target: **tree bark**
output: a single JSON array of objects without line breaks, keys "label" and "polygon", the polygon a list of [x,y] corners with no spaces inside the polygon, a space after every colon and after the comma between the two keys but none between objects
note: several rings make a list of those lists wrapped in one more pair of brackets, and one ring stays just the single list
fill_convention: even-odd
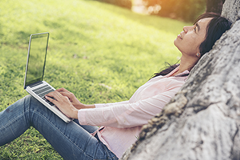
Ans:
[{"label": "tree bark", "polygon": [[169,103],[165,107],[162,112],[150,120],[148,124],[144,126],[137,142],[123,155],[122,159],[135,160],[240,160],[240,70],[240,23],[238,14],[240,10],[240,0],[226,0],[223,6],[222,15],[229,19],[230,21],[235,22],[230,30],[223,34],[221,38],[216,43],[211,51],[203,56],[197,64],[192,70],[187,81],[181,89]]}]

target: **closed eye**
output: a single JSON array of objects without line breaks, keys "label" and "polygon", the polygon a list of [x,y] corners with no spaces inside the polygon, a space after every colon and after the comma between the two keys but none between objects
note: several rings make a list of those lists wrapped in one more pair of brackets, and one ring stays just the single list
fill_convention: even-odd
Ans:
[{"label": "closed eye", "polygon": [[194,27],[194,31],[196,32],[196,27]]},{"label": "closed eye", "polygon": [[198,33],[200,31],[200,27],[198,23],[196,23],[195,26],[196,26],[195,29],[195,31],[197,27],[198,29]]}]

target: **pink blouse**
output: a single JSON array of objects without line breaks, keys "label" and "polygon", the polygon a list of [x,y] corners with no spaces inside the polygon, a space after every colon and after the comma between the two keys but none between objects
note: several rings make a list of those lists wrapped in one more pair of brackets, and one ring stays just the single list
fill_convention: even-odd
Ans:
[{"label": "pink blouse", "polygon": [[166,103],[168,103],[173,96],[177,93],[188,77],[179,75],[190,73],[187,70],[180,74],[176,76],[171,76],[178,71],[179,66],[166,76],[159,76],[151,79],[137,90],[130,99],[129,101],[117,102],[118,103],[96,104],[95,105],[96,108],[90,109],[82,109],[78,111],[78,120],[81,125],[104,126],[99,128],[96,132],[99,138],[116,156],[120,158],[125,151],[137,140],[142,127],[144,125],[157,114],[161,112]]}]

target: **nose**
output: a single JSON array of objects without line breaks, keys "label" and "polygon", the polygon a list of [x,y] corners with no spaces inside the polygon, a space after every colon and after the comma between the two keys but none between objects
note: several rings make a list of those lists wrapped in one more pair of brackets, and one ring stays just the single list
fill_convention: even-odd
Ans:
[{"label": "nose", "polygon": [[185,26],[184,25],[183,30],[186,34],[188,31],[193,29],[195,27],[193,26]]},{"label": "nose", "polygon": [[184,32],[186,33],[191,30],[193,30],[195,26],[184,26],[183,29]]},{"label": "nose", "polygon": [[186,34],[188,31],[188,26],[184,26],[183,29],[183,30]]}]

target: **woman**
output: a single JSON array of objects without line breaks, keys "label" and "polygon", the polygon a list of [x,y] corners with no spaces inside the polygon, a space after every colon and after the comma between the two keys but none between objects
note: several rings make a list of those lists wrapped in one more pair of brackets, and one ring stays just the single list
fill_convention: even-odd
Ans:
[{"label": "woman", "polygon": [[230,28],[231,23],[224,18],[214,14],[205,13],[199,18],[193,26],[184,27],[182,32],[178,35],[174,42],[175,46],[179,49],[182,54],[181,60],[179,65],[172,66],[165,70],[157,74],[145,84],[136,91],[129,101],[115,103],[88,105],[80,103],[74,95],[65,89],[59,89],[46,95],[46,98],[53,103],[67,116],[76,120],[67,124],[60,119],[54,114],[29,95],[18,101],[0,113],[0,134],[0,145],[3,145],[15,139],[31,126],[35,127],[47,140],[64,159],[119,159],[128,147],[129,148],[137,139],[143,125],[148,123],[151,118],[161,111],[165,104],[169,102],[170,98],[174,96],[186,80],[189,72],[203,55],[211,49],[216,40],[220,38],[223,33]]}]

